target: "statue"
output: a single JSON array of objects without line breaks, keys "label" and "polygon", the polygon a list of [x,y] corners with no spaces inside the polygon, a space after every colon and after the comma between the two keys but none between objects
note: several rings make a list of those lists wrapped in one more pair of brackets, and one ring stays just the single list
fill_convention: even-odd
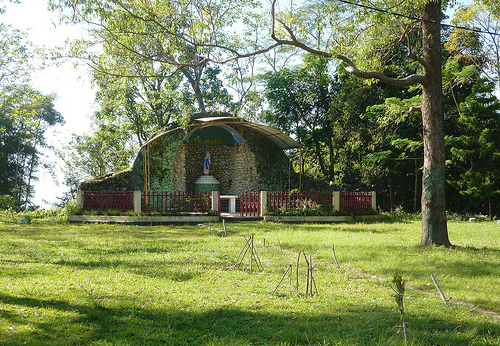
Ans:
[{"label": "statue", "polygon": [[209,175],[210,170],[211,166],[211,157],[209,152],[207,150],[207,152],[204,158],[204,173],[205,175]]}]

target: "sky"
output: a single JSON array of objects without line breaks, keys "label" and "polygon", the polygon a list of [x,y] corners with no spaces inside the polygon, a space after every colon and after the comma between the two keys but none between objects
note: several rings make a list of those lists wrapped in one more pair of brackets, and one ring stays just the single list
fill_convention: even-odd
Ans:
[{"label": "sky", "polygon": [[[33,71],[31,86],[45,94],[55,94],[57,98],[54,103],[55,109],[61,113],[65,120],[65,125],[56,127],[51,131],[47,133],[47,140],[49,144],[58,147],[69,142],[72,133],[82,134],[90,129],[90,116],[95,109],[94,100],[95,91],[91,86],[87,69],[82,66],[75,70],[71,62],[59,66],[50,66],[42,71]],[[22,4],[15,4],[4,1],[0,4],[6,7],[6,13],[0,16],[3,23],[10,24],[14,27],[28,32],[30,41],[37,46],[44,46],[48,48],[60,46],[69,38],[79,38],[83,35],[76,27],[68,26],[61,26],[56,15],[47,10],[46,0],[22,0]],[[39,180],[35,185],[35,193],[34,204],[49,209],[68,188],[62,184],[62,175],[57,173],[61,171],[60,164],[52,154],[46,153],[46,160],[56,163],[56,180],[46,171],[40,171],[38,175]]]}]

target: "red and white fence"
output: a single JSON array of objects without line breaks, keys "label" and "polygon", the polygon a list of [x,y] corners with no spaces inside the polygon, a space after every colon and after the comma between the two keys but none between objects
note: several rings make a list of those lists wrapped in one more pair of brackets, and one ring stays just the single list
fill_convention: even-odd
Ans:
[{"label": "red and white fence", "polygon": [[[204,213],[210,210],[220,211],[220,194],[216,191],[211,193],[203,192],[186,192],[182,191],[172,192],[165,192],[151,191],[147,192],[135,191],[79,191],[78,196],[79,204],[83,211],[92,210],[104,211],[109,210],[129,211],[153,213],[168,212],[197,212]],[[375,192],[342,192],[336,191],[332,193],[304,192],[291,193],[287,192],[272,192],[263,191],[259,192],[245,192],[237,196],[229,196],[233,199],[237,198],[239,202],[239,210],[234,210],[242,216],[262,216],[265,210],[270,213],[283,209],[287,211],[296,210],[313,206],[321,206],[324,210],[335,211],[345,211],[352,212],[376,209],[376,197]]]},{"label": "red and white fence", "polygon": [[326,208],[332,209],[333,201],[333,193],[307,192],[302,192],[290,193],[286,191],[284,192],[268,192],[267,197],[267,204],[269,212],[273,212],[280,209],[284,209],[287,211],[300,209],[311,204],[311,202]]},{"label": "red and white fence", "polygon": [[94,210],[100,211],[109,210],[117,210],[125,212],[125,211],[134,210],[134,191],[83,191],[82,194],[83,199],[81,207],[83,211]]},{"label": "red and white fence", "polygon": [[340,192],[340,203],[339,210],[344,211],[359,211],[374,210],[377,208],[374,204],[374,196],[375,192]]},{"label": "red and white fence", "polygon": [[204,213],[211,209],[212,209],[211,202],[211,194],[204,192],[187,192],[183,191],[171,192],[163,192],[150,191],[148,192],[143,192],[141,197],[141,210],[148,213],[161,212],[197,212]]},{"label": "red and white fence", "polygon": [[240,194],[240,216],[252,216],[256,217],[261,216],[261,193],[257,192],[245,192]]}]

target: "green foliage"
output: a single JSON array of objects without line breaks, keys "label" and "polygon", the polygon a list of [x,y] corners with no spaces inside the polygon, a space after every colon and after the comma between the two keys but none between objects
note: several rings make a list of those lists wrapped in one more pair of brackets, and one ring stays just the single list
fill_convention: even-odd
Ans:
[{"label": "green foliage", "polygon": [[174,158],[179,148],[182,138],[179,138],[183,134],[175,135],[169,136],[164,136],[156,141],[155,141],[150,150],[151,190],[162,191],[173,191],[173,164]]},{"label": "green foliage", "polygon": [[[67,51],[72,56],[84,59],[94,68],[96,80],[103,87],[101,97],[103,109],[117,105],[124,115],[138,131],[134,132],[142,143],[151,136],[147,131],[154,127],[158,130],[169,124],[169,120],[194,113],[221,110],[225,107],[233,109],[231,98],[218,76],[221,68],[208,65],[210,60],[220,61],[232,53],[231,48],[238,44],[230,41],[227,29],[243,18],[245,13],[258,5],[250,0],[224,1],[209,5],[203,1],[188,3],[181,1],[144,1],[139,3],[131,0],[121,1],[119,5],[112,0],[97,3],[90,1],[51,0],[51,8],[59,10],[64,20],[85,25],[90,33],[86,39],[73,41]],[[93,25],[97,17],[101,25]],[[104,49],[91,49],[96,45]],[[71,14],[66,16],[68,9]]]},{"label": "green foliage", "polygon": [[392,288],[395,294],[394,295],[394,300],[396,304],[399,309],[402,307],[400,306],[402,297],[404,297],[405,289],[405,281],[402,277],[400,273],[396,272],[393,276],[391,281],[392,285]]},{"label": "green foliage", "polygon": [[461,27],[473,28],[482,32],[459,29],[454,29],[445,47],[454,54],[453,60],[460,63],[461,66],[474,65],[478,68],[483,77],[487,77],[491,83],[496,82],[499,86],[500,68],[500,40],[499,36],[500,32],[500,19],[498,11],[498,6],[495,6],[488,1],[480,0],[474,0],[467,4],[459,6],[453,18],[452,23]]},{"label": "green foliage", "polygon": [[484,198],[500,195],[500,102],[491,94],[493,85],[486,83],[484,80],[473,86],[472,92],[461,106],[461,111],[457,123],[458,130],[456,135],[448,137],[451,155],[453,161],[449,164],[460,171],[460,179],[450,179],[449,182],[463,194]]},{"label": "green foliage", "polygon": [[67,215],[81,215],[83,212],[79,206],[77,201],[73,199],[74,200],[70,200],[64,207],[65,211]]},{"label": "green foliage", "polygon": [[284,206],[274,211],[273,215],[294,216],[319,216],[330,215],[332,214],[332,210],[330,206],[325,206],[321,205],[314,201],[310,199],[303,199],[298,206],[292,208],[289,206]]},{"label": "green foliage", "polygon": [[272,126],[290,135],[295,135],[297,140],[302,146],[303,153],[306,159],[314,161],[320,170],[319,176],[334,180],[334,157],[331,156],[333,152],[332,121],[328,114],[328,110],[332,101],[334,82],[328,75],[328,59],[307,55],[301,68],[289,69],[283,69],[278,72],[270,74],[266,77],[266,97],[270,105],[270,110],[265,113],[265,121]]},{"label": "green foliage", "polygon": [[120,172],[129,168],[138,149],[131,139],[130,128],[124,125],[120,125],[113,121],[110,122],[102,121],[93,126],[93,131],[89,134],[73,134],[70,143],[58,151],[58,155],[64,163],[65,183],[71,187],[72,194],[77,191],[79,183],[85,180],[99,178],[109,173]]},{"label": "green foliage", "polygon": [[[55,98],[53,95],[44,95],[30,86],[30,72],[34,69],[33,62],[36,55],[32,45],[26,38],[27,34],[10,26],[0,22],[0,173],[0,195],[10,195],[14,197],[18,208],[29,208],[33,194],[33,184],[36,179],[36,173],[38,168],[43,165],[49,166],[43,159],[41,148],[47,147],[44,136],[46,131],[49,127],[63,122],[61,115],[53,107],[53,102]],[[5,15],[5,9],[1,8],[0,16]]]},{"label": "green foliage", "polygon": [[[26,40],[27,34],[9,25],[4,24],[2,20],[0,23],[0,86],[4,87],[9,85],[26,83],[29,78],[29,73],[32,68],[32,43]],[[6,15],[1,10],[0,15]]]},{"label": "green foliage", "polygon": [[41,149],[47,147],[45,133],[50,127],[64,122],[60,113],[55,110],[53,104],[55,97],[51,95],[44,95],[28,85],[10,85],[1,87],[0,102],[0,172],[0,194],[11,194],[16,200],[19,207],[28,208],[33,194],[33,183],[36,179],[37,169],[44,164]]},{"label": "green foliage", "polygon": [[11,195],[0,195],[0,210],[11,210],[15,208],[16,206],[16,202],[15,198]]}]

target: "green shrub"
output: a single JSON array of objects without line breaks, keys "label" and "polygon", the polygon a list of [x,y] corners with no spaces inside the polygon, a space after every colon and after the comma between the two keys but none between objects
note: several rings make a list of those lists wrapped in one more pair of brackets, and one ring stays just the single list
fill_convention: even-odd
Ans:
[{"label": "green shrub", "polygon": [[123,213],[121,211],[117,210],[108,210],[104,212],[104,215],[109,216],[119,216]]},{"label": "green shrub", "polygon": [[83,210],[79,207],[77,201],[75,200],[71,200],[65,205],[64,209],[68,215],[81,215],[83,214]]},{"label": "green shrub", "polygon": [[0,195],[0,210],[12,210],[16,208],[16,201],[14,197],[10,195]]}]

